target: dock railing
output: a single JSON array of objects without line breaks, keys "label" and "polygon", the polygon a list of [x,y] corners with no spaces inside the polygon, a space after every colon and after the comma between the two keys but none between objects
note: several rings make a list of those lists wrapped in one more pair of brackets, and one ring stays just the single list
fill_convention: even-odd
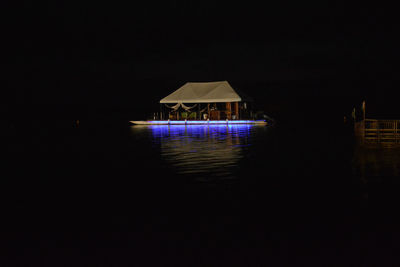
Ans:
[{"label": "dock railing", "polygon": [[365,145],[369,145],[392,146],[400,146],[400,120],[383,120],[369,119],[365,119],[355,123],[354,128],[356,137],[359,139],[361,144]]}]

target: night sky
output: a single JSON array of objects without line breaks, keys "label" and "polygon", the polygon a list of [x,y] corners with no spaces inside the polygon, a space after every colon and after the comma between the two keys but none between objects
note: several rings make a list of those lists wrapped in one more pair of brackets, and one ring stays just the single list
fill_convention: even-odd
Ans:
[{"label": "night sky", "polygon": [[[184,253],[171,253],[173,247],[212,248],[227,247],[214,255],[201,251],[201,257],[186,251],[186,259],[199,262],[182,266],[209,266],[206,257],[224,267],[223,256],[237,266],[236,257],[243,257],[244,267],[271,254],[282,266],[309,257],[312,262],[341,266],[394,266],[393,260],[398,254],[400,220],[396,219],[399,199],[399,178],[379,171],[378,165],[399,173],[398,152],[373,155],[360,152],[355,145],[353,125],[344,121],[356,106],[359,119],[362,100],[366,100],[367,118],[400,119],[399,90],[399,65],[400,53],[398,9],[393,6],[342,1],[312,3],[281,1],[219,1],[215,0],[135,1],[21,1],[1,0],[0,4],[1,40],[1,112],[7,125],[0,192],[2,223],[0,241],[0,266],[4,254],[11,263],[27,262],[19,266],[108,266],[136,262],[140,253],[144,263],[161,260],[164,265],[174,257],[181,259]],[[128,121],[149,119],[149,114],[159,111],[159,100],[187,82],[227,80],[231,85],[255,99],[255,107],[276,119],[276,127],[252,127],[260,133],[245,130],[243,138],[227,132],[193,130],[193,136],[170,133],[171,139],[157,139],[157,131],[134,132]],[[192,176],[178,176],[167,159],[178,155],[202,165],[208,164],[191,144],[204,142],[207,153],[214,153],[214,142],[230,148],[218,152],[227,154],[236,149],[238,164],[228,167],[235,170],[237,178],[231,179],[211,175],[212,179],[192,180]],[[249,261],[235,248],[248,245]],[[184,149],[184,153],[164,149],[163,144]],[[181,144],[167,141],[180,136]]]},{"label": "night sky", "polygon": [[262,5],[256,2],[170,1],[161,3],[150,1],[124,3],[89,1],[50,1],[46,2],[1,3],[5,15],[3,41],[6,45],[6,59],[2,62],[6,69],[6,89],[11,92],[12,103],[32,109],[42,108],[41,116],[45,116],[49,106],[67,116],[86,116],[92,107],[133,109],[147,111],[158,109],[158,100],[189,81],[205,81],[228,80],[235,87],[253,96],[264,110],[277,114],[280,109],[273,106],[291,106],[294,101],[297,109],[312,110],[324,108],[325,102],[338,109],[334,111],[341,119],[344,113],[350,113],[353,106],[361,104],[362,99],[367,99],[369,109],[391,115],[395,109],[384,112],[382,103],[393,100],[391,96],[398,88],[397,65],[399,57],[397,35],[397,21],[392,7],[362,4],[335,3],[312,4],[284,2],[280,1]]}]

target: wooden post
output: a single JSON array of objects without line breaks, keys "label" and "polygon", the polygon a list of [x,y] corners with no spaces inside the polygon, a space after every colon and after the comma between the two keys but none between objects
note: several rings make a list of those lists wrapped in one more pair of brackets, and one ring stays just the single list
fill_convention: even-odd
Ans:
[{"label": "wooden post", "polygon": [[227,119],[231,120],[231,102],[226,102],[226,109]]},{"label": "wooden post", "polygon": [[365,121],[366,107],[365,101],[364,100],[362,104],[363,110],[363,120]]},{"label": "wooden post", "polygon": [[234,105],[235,111],[236,119],[240,119],[239,116],[239,103],[237,102],[236,101]]},{"label": "wooden post", "polygon": [[198,103],[198,118],[196,119],[201,120],[201,116],[200,103]]},{"label": "wooden post", "polygon": [[207,115],[208,113],[207,118],[210,119],[210,105],[211,104],[207,103]]}]

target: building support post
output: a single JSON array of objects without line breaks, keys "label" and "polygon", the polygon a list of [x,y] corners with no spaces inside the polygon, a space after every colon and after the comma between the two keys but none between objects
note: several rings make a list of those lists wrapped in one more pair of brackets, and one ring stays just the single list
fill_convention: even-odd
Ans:
[{"label": "building support post", "polygon": [[239,102],[235,102],[234,105],[235,111],[236,119],[240,119],[239,112]]},{"label": "building support post", "polygon": [[226,102],[226,111],[227,119],[231,120],[232,116],[231,117],[232,113],[231,102]]}]

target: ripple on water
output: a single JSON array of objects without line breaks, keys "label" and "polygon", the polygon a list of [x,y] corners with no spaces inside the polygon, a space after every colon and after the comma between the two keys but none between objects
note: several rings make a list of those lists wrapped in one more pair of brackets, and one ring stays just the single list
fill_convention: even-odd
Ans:
[{"label": "ripple on water", "polygon": [[214,177],[233,178],[241,160],[246,157],[247,151],[253,144],[253,139],[257,132],[262,127],[264,131],[266,126],[242,125],[214,125],[210,126],[198,125],[176,125],[172,126],[164,125],[158,126],[149,126],[137,128],[133,127],[134,131],[147,131],[151,135],[152,143],[159,146],[162,159],[178,174],[197,175],[203,179],[207,179],[207,177]]}]

